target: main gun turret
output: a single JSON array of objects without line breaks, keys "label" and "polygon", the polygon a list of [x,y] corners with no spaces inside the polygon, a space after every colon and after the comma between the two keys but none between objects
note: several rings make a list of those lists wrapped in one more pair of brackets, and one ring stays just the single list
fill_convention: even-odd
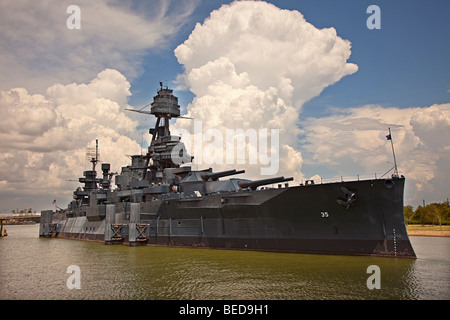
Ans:
[{"label": "main gun turret", "polygon": [[288,178],[284,178],[283,176],[279,177],[273,178],[259,180],[249,181],[239,181],[238,184],[241,189],[250,188],[255,191],[257,187],[264,185],[289,181],[293,181],[293,177]]},{"label": "main gun turret", "polygon": [[208,181],[210,178],[212,181],[216,181],[219,178],[232,175],[237,174],[245,173],[245,170],[242,170],[238,171],[235,169],[231,170],[229,170],[213,173],[204,173],[200,174],[201,178],[205,181]]}]

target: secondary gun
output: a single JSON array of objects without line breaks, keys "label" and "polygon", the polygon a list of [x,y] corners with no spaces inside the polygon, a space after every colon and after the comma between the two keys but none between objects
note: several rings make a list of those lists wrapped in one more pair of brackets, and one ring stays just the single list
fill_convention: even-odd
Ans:
[{"label": "secondary gun", "polygon": [[201,178],[205,181],[208,181],[210,178],[212,181],[216,181],[219,178],[232,175],[237,174],[245,173],[245,170],[242,170],[238,171],[235,169],[231,170],[229,170],[213,173],[204,173],[200,174]]},{"label": "secondary gun", "polygon": [[238,184],[241,189],[250,188],[253,190],[257,190],[255,189],[260,186],[265,185],[283,182],[288,181],[292,181],[293,177],[288,178],[284,178],[284,175],[280,177],[272,178],[259,180],[249,181],[239,181]]}]

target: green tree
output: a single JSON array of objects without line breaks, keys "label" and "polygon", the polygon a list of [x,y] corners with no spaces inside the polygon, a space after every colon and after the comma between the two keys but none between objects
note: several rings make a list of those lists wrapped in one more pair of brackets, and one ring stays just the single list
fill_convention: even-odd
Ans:
[{"label": "green tree", "polygon": [[410,205],[406,205],[408,206],[404,206],[404,213],[405,221],[407,224],[411,223],[415,223],[413,221],[414,211],[412,206]]},{"label": "green tree", "polygon": [[412,206],[405,206],[404,209],[405,221],[408,223],[425,225],[426,224],[434,224],[439,225],[446,224],[450,224],[450,206],[447,201],[442,203],[432,203],[425,206],[418,206],[416,210],[413,210]]},{"label": "green tree", "polygon": [[431,204],[432,208],[431,212],[435,222],[440,225],[449,223],[450,211],[450,207],[446,202],[444,203],[435,203]]},{"label": "green tree", "polygon": [[426,225],[429,220],[428,213],[428,209],[427,211],[426,207],[422,206],[419,205],[417,209],[414,212],[414,214],[413,219],[418,223],[422,225]]}]

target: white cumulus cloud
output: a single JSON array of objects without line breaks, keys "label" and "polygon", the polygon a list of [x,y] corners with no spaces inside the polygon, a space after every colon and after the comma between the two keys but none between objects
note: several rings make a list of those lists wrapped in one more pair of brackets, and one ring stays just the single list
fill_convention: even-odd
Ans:
[{"label": "white cumulus cloud", "polygon": [[[203,123],[203,130],[213,128],[222,132],[224,137],[227,129],[279,129],[279,168],[278,175],[293,176],[298,180],[304,178],[301,172],[302,156],[296,145],[298,131],[298,117],[303,103],[320,94],[324,88],[357,71],[358,67],[354,64],[347,62],[351,53],[351,43],[339,37],[334,28],[318,29],[306,21],[301,13],[297,11],[283,10],[271,4],[258,1],[237,1],[212,12],[202,24],[198,23],[186,41],[175,49],[175,54],[179,62],[185,67],[185,73],[179,76],[178,81],[191,90],[196,96],[187,108],[187,115]],[[254,177],[260,174],[260,165],[243,165],[249,175]],[[177,121],[177,128],[189,129],[192,123]],[[202,137],[195,137],[193,144],[197,142]],[[227,167],[237,167],[235,162]],[[204,148],[208,148],[208,144],[203,143]],[[223,165],[217,169],[224,169]]]},{"label": "white cumulus cloud", "polygon": [[[13,87],[25,87],[31,92],[40,92],[55,83],[87,82],[102,70],[112,67],[120,71],[129,79],[133,79],[139,74],[142,60],[148,49],[161,46],[176,33],[192,13],[196,5],[196,0],[171,2],[166,0],[155,0],[142,2],[107,0],[90,1],[84,0],[74,2],[69,0],[57,1],[36,1],[30,0],[14,1],[0,0],[0,63],[0,90],[7,90]],[[68,30],[66,22],[71,15],[66,9],[74,3],[80,8],[80,29]]]},{"label": "white cumulus cloud", "polygon": [[386,139],[389,127],[391,128],[399,173],[406,176],[407,180],[406,194],[405,201],[418,205],[424,197],[430,201],[444,201],[448,195],[449,191],[448,182],[450,178],[449,164],[450,160],[450,104],[441,104],[428,107],[402,108],[386,107],[371,105],[343,110],[335,110],[332,115],[320,118],[308,118],[301,122],[304,136],[302,151],[309,154],[304,160],[310,164],[325,166],[340,175],[353,175],[357,173],[383,173],[393,166],[393,158],[390,141]]},{"label": "white cumulus cloud", "polygon": [[[128,164],[129,160],[126,155],[142,151],[137,141],[142,140],[137,129],[137,118],[124,113],[130,93],[130,81],[140,74],[143,60],[150,50],[164,48],[188,20],[198,4],[198,0],[174,1],[160,0],[138,1],[125,0],[73,1],[66,0],[34,1],[30,0],[16,1],[0,0],[0,187],[1,211],[27,207],[35,209],[44,209],[57,197],[60,207],[70,200],[72,191],[79,183],[67,181],[77,179],[85,168],[85,147],[95,147],[95,138],[99,140],[102,161],[110,162],[113,170],[120,171],[120,167]],[[66,23],[71,13],[66,13],[69,5],[77,5],[80,9],[80,29],[69,30]]]},{"label": "white cumulus cloud", "polygon": [[86,167],[86,147],[95,147],[95,139],[99,140],[101,161],[111,163],[111,169],[117,172],[130,161],[126,155],[140,153],[141,149],[137,141],[137,123],[125,114],[126,100],[130,93],[130,84],[124,76],[116,70],[107,69],[99,73],[90,83],[62,85],[56,84],[48,88],[45,94],[30,94],[23,88],[15,88],[8,91],[0,91],[0,172],[0,190],[2,198],[8,197],[8,194],[20,192],[22,204],[28,203],[28,198],[33,196],[40,197],[40,202],[49,201],[49,197],[70,200],[72,189],[77,186],[68,180],[77,180],[84,170],[89,168],[90,164]]}]

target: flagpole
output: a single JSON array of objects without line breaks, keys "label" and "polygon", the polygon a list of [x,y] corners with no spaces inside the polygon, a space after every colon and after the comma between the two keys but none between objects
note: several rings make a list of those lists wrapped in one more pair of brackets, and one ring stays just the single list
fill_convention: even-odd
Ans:
[{"label": "flagpole", "polygon": [[388,128],[389,130],[389,135],[391,143],[392,150],[393,154],[394,164],[394,175],[397,176],[398,176],[398,173],[396,159],[394,149],[393,141],[391,133],[390,127]]}]

